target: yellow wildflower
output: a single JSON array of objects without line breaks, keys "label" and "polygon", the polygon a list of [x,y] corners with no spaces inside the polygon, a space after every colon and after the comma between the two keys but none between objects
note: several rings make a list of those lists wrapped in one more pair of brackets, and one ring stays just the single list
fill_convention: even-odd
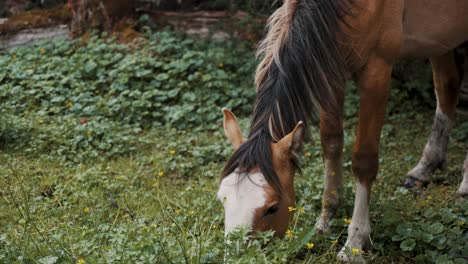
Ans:
[{"label": "yellow wildflower", "polygon": [[462,226],[466,223],[463,221],[459,221],[458,224],[460,226]]},{"label": "yellow wildflower", "polygon": [[44,54],[46,51],[46,49],[44,48],[40,48],[39,50],[41,54]]},{"label": "yellow wildflower", "polygon": [[357,248],[352,248],[351,250],[353,255],[363,254],[361,253],[365,252]]},{"label": "yellow wildflower", "polygon": [[100,93],[99,90],[96,90],[95,93],[97,95]]},{"label": "yellow wildflower", "polygon": [[339,242],[338,241],[337,239],[333,240],[330,242],[334,245],[335,245]]},{"label": "yellow wildflower", "polygon": [[145,231],[147,228],[147,226],[143,226],[141,229],[141,231]]},{"label": "yellow wildflower", "polygon": [[286,237],[291,238],[293,237],[294,233],[294,232],[288,229],[286,232]]},{"label": "yellow wildflower", "polygon": [[344,223],[349,224],[350,224],[352,220],[348,218],[345,218],[343,219]]},{"label": "yellow wildflower", "polygon": [[39,124],[43,124],[44,122],[45,121],[41,119],[39,120],[38,121]]},{"label": "yellow wildflower", "polygon": [[74,104],[73,102],[69,101],[68,101],[66,105],[67,108],[71,108]]},{"label": "yellow wildflower", "polygon": [[88,129],[87,134],[88,136],[92,136],[93,135],[93,131],[89,130]]},{"label": "yellow wildflower", "polygon": [[87,207],[86,207],[83,209],[84,213],[89,213],[90,209]]},{"label": "yellow wildflower", "polygon": [[289,206],[288,208],[289,212],[293,212],[297,209],[294,207],[293,207]]},{"label": "yellow wildflower", "polygon": [[188,212],[189,217],[190,216],[191,216],[195,214],[195,211],[191,210]]},{"label": "yellow wildflower", "polygon": [[158,176],[160,177],[164,176],[164,172],[163,171],[159,171]]},{"label": "yellow wildflower", "polygon": [[176,209],[175,212],[177,214],[181,213],[183,211],[180,209]]},{"label": "yellow wildflower", "polygon": [[308,250],[312,249],[314,247],[314,243],[307,243],[306,246]]},{"label": "yellow wildflower", "polygon": [[83,258],[79,258],[77,261],[77,264],[85,264],[86,263],[84,259]]},{"label": "yellow wildflower", "polygon": [[421,200],[417,202],[417,205],[420,207],[426,206],[427,204],[428,203],[424,200]]},{"label": "yellow wildflower", "polygon": [[156,224],[152,224],[152,228],[156,228],[158,226]]},{"label": "yellow wildflower", "polygon": [[428,197],[427,195],[427,200],[432,200],[433,197],[430,195]]},{"label": "yellow wildflower", "polygon": [[171,155],[173,155],[177,152],[174,150],[170,150],[169,153]]},{"label": "yellow wildflower", "polygon": [[310,152],[306,152],[304,155],[307,157],[310,157],[311,155],[311,153]]},{"label": "yellow wildflower", "polygon": [[298,209],[299,213],[305,213],[305,208],[303,207],[301,207]]}]

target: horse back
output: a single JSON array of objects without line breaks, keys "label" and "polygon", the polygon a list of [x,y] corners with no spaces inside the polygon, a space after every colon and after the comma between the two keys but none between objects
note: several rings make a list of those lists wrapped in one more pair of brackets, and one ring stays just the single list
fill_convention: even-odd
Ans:
[{"label": "horse back", "polygon": [[402,53],[402,57],[428,57],[441,55],[455,48],[468,40],[468,1],[454,0],[406,0],[404,4],[403,20],[403,31],[404,39]]}]

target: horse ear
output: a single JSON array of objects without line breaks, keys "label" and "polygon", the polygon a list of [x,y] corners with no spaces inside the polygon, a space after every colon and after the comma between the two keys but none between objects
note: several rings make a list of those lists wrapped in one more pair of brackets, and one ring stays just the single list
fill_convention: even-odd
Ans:
[{"label": "horse ear", "polygon": [[295,126],[294,130],[284,137],[278,142],[276,144],[275,148],[282,154],[293,154],[301,148],[303,142],[304,134],[304,125],[302,121],[299,121],[297,125]]},{"label": "horse ear", "polygon": [[228,138],[231,142],[235,150],[236,149],[245,141],[245,140],[243,136],[237,120],[237,119],[233,113],[226,108],[223,108],[222,111],[223,111],[224,119],[223,125],[225,133]]}]

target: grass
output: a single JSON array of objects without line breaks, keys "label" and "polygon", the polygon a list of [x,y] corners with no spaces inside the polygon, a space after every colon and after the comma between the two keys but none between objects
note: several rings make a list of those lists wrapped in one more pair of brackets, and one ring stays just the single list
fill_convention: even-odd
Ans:
[{"label": "grass", "polygon": [[[354,124],[348,124],[346,132],[345,184],[342,206],[332,226],[334,231],[328,236],[313,235],[309,242],[315,245],[309,250],[304,243],[297,248],[296,240],[303,238],[301,234],[310,230],[319,214],[323,171],[319,144],[306,144],[303,175],[297,175],[298,208],[304,208],[304,212],[297,212],[291,227],[292,237],[273,241],[265,247],[260,242],[270,240],[271,234],[261,234],[260,239],[253,243],[246,242],[246,234],[240,233],[233,236],[231,244],[224,243],[222,206],[215,200],[218,179],[224,161],[218,158],[199,167],[195,167],[205,155],[212,155],[210,149],[219,149],[225,158],[230,150],[221,132],[191,134],[183,131],[153,131],[150,141],[135,154],[115,159],[77,164],[55,161],[46,155],[34,157],[17,150],[1,153],[0,172],[1,200],[0,207],[0,262],[15,263],[216,263],[224,261],[238,263],[268,262],[317,263],[334,262],[336,253],[345,240],[347,223],[343,219],[351,217],[353,196],[353,181],[350,175],[350,150],[354,136]],[[379,175],[373,188],[371,212],[373,250],[364,254],[370,263],[427,263],[466,263],[468,249],[466,244],[468,208],[467,202],[457,202],[455,192],[461,179],[461,169],[467,143],[451,140],[448,170],[435,175],[436,182],[424,190],[408,191],[400,186],[405,174],[417,161],[430,131],[431,112],[418,114],[396,115],[389,117],[383,133]],[[435,223],[442,225],[431,232],[428,228]],[[428,231],[432,238],[424,238],[424,230]],[[313,132],[314,141],[318,142],[317,130]]]}]

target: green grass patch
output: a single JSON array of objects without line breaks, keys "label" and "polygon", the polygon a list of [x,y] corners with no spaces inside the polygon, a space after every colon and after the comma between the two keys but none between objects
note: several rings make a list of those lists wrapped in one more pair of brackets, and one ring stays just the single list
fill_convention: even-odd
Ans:
[{"label": "green grass patch", "polygon": [[[116,159],[72,165],[44,158],[33,158],[21,152],[1,154],[0,170],[2,191],[0,223],[0,262],[13,262],[75,262],[82,258],[88,263],[114,262],[123,263],[218,263],[224,260],[237,263],[268,263],[272,262],[317,263],[334,262],[336,253],[345,241],[347,224],[345,218],[351,218],[353,199],[353,182],[351,173],[349,153],[355,132],[352,127],[346,131],[345,185],[341,208],[332,224],[332,234],[325,236],[314,235],[305,241],[300,240],[312,229],[320,211],[323,169],[319,144],[306,144],[304,156],[304,173],[296,177],[298,208],[304,208],[304,212],[297,212],[291,225],[292,239],[274,240],[266,246],[262,245],[271,239],[271,233],[260,234],[256,242],[247,242],[248,235],[241,232],[234,235],[230,244],[226,244],[224,239],[222,206],[215,199],[219,175],[224,161],[230,151],[220,131],[209,133],[186,133],[170,130],[153,134],[146,147],[136,154]],[[455,141],[451,143],[448,171],[436,175],[437,182],[422,191],[408,191],[400,185],[407,171],[416,163],[425,142],[425,135],[414,139],[414,134],[428,135],[430,131],[430,114],[406,116],[391,116],[390,125],[385,128],[381,154],[381,168],[373,190],[371,210],[373,249],[365,254],[370,263],[394,262],[403,263],[465,263],[467,255],[467,233],[468,203],[457,201],[455,192],[461,179],[461,166],[464,156],[463,142]],[[306,249],[306,242],[315,244],[312,249]],[[317,131],[313,131],[314,140],[318,140]]]}]

